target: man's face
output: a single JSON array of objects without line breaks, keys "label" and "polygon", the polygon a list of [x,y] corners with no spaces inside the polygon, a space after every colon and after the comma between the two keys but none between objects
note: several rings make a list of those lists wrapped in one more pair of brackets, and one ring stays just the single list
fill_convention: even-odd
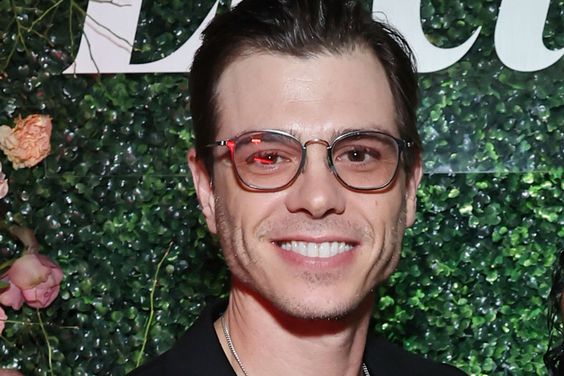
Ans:
[{"label": "man's face", "polygon": [[[367,297],[373,287],[387,278],[397,265],[404,228],[413,223],[415,208],[415,194],[421,173],[418,166],[411,179],[407,179],[402,168],[393,184],[384,191],[367,193],[355,192],[339,183],[327,166],[325,145],[314,143],[308,146],[304,171],[290,187],[276,192],[257,192],[246,189],[237,179],[225,148],[217,147],[213,184],[191,150],[190,163],[197,191],[210,231],[218,234],[231,272],[236,283],[243,283],[284,312],[302,318],[320,318],[339,317],[352,311]],[[321,55],[309,58],[299,58],[282,55],[254,54],[239,58],[229,65],[223,74],[218,84],[219,123],[217,139],[227,139],[251,130],[276,129],[291,133],[303,142],[312,139],[332,140],[348,130],[377,130],[399,137],[392,95],[382,66],[373,55],[363,50],[357,50],[341,55]],[[300,248],[334,247],[339,253],[331,257],[307,257],[298,252]]]}]

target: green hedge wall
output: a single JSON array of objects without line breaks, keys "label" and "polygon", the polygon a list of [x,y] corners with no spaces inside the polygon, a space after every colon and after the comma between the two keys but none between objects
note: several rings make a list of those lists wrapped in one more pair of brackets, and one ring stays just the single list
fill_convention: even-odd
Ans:
[{"label": "green hedge wall", "polygon": [[[210,299],[227,294],[228,278],[217,243],[209,236],[199,212],[185,161],[185,151],[191,145],[190,102],[185,74],[168,74],[64,76],[60,74],[72,61],[78,45],[87,1],[0,0],[0,124],[10,124],[18,114],[45,113],[53,117],[52,154],[36,168],[13,171],[2,154],[0,160],[10,180],[10,194],[0,202],[0,220],[34,228],[44,253],[57,260],[65,272],[60,296],[47,310],[6,310],[10,320],[0,341],[0,366],[19,368],[26,375],[122,375],[138,364],[168,349]],[[425,0],[422,5],[422,24],[429,39],[440,48],[458,45],[479,25],[482,33],[468,55],[447,70],[421,76],[422,100],[420,127],[426,148],[425,165],[428,172],[419,193],[418,224],[407,232],[400,268],[380,290],[380,300],[374,312],[373,330],[412,350],[456,365],[473,375],[528,375],[545,373],[541,357],[547,347],[546,304],[552,265],[564,243],[563,185],[564,64],[562,60],[547,69],[532,73],[515,72],[502,65],[495,54],[493,35],[499,2],[490,0],[449,1]],[[149,62],[170,54],[190,36],[214,2],[144,0],[132,62]],[[564,47],[564,0],[552,0],[544,32],[544,44],[553,49]],[[0,262],[19,254],[22,247],[4,233],[0,233]],[[43,320],[47,337],[36,322]],[[148,318],[152,317],[152,324],[146,333]]]}]

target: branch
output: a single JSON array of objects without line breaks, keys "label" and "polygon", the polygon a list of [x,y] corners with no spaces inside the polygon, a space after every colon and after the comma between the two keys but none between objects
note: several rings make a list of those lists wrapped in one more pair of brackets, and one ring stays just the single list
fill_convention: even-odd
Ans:
[{"label": "branch", "polygon": [[45,12],[35,20],[32,23],[28,29],[27,27],[27,31],[30,32],[33,30],[34,26],[38,23],[48,14],[59,6],[64,0],[59,0],[59,1],[46,10]]},{"label": "branch", "polygon": [[173,242],[171,241],[165,253],[159,262],[155,273],[151,290],[150,295],[150,312],[148,320],[145,329],[142,346],[138,356],[136,366],[139,366],[148,340],[149,332],[154,316],[154,297],[158,281],[158,275],[162,265],[167,257],[171,249]]},{"label": "branch", "polygon": [[14,15],[14,19],[16,23],[17,29],[16,43],[15,44],[16,46],[18,40],[20,41],[25,51],[29,53],[29,52],[25,43],[22,32],[20,31],[23,29],[27,29],[23,26],[22,26],[18,19],[18,14],[13,0],[11,2],[10,0],[11,7]]},{"label": "branch", "polygon": [[99,3],[106,3],[119,7],[127,7],[132,5],[130,4],[121,4],[117,3],[112,0],[92,0],[92,2]]}]

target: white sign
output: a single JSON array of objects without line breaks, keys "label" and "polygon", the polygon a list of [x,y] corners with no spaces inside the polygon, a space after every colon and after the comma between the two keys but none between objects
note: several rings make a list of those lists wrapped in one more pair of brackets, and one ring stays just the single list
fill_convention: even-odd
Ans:
[{"label": "white sign", "polygon": [[[142,0],[123,0],[105,1],[89,0],[82,36],[76,60],[62,73],[69,74],[113,73],[168,73],[187,72],[191,65],[194,54],[201,42],[200,38],[203,30],[216,14],[219,1],[216,1],[202,23],[190,38],[172,54],[158,61],[139,64],[130,64],[134,41]],[[544,69],[557,62],[564,54],[564,49],[550,50],[545,47],[542,39],[544,26],[550,5],[550,0],[502,0],[495,29],[494,42],[497,55],[504,65],[516,71],[530,72]],[[439,48],[429,42],[423,32],[420,17],[421,0],[374,0],[372,10],[375,19],[386,21],[398,29],[405,37],[415,53],[420,74],[445,69],[459,61],[471,48],[480,34],[481,26],[476,28],[464,43],[454,48]],[[241,1],[233,0],[232,7]]]}]

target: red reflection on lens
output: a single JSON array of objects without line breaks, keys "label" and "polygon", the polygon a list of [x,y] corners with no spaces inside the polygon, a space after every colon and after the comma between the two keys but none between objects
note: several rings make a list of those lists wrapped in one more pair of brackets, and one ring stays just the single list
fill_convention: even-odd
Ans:
[{"label": "red reflection on lens", "polygon": [[233,149],[234,151],[236,145],[234,141],[232,140],[228,140],[226,144],[226,145],[229,149],[231,153],[233,153]]},{"label": "red reflection on lens", "polygon": [[273,160],[265,158],[257,157],[253,157],[254,161],[264,164],[272,164],[274,163]]}]

